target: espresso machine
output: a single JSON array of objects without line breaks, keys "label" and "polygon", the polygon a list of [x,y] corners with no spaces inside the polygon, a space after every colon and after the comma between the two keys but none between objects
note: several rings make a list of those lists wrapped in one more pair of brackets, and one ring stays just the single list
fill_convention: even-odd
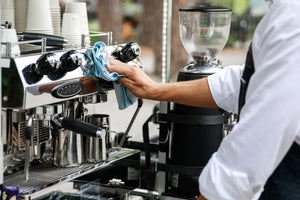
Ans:
[{"label": "espresso machine", "polygon": [[[108,92],[113,89],[112,83],[100,78],[95,80],[85,75],[94,67],[93,59],[86,52],[92,48],[84,43],[78,48],[62,48],[51,50],[44,38],[18,43],[36,45],[42,43],[41,47],[42,51],[34,52],[21,52],[20,56],[12,57],[8,54],[1,58],[9,63],[6,68],[2,68],[2,89],[3,93],[2,104],[2,128],[1,133],[4,152],[3,154],[4,160],[4,185],[11,185],[19,187],[19,198],[30,199],[41,191],[60,183],[69,181],[106,167],[119,160],[132,156],[139,155],[139,150],[120,148],[110,128],[109,115],[98,113],[91,113],[87,110],[86,105],[106,102]],[[130,43],[112,44],[112,32],[99,32],[92,36],[107,36],[107,51],[117,59],[140,66],[138,59],[140,48],[137,43]],[[97,85],[101,86],[102,90],[97,90]]]},{"label": "espresso machine", "polygon": [[[167,157],[165,163],[160,163],[159,169],[166,172],[166,184],[165,191],[176,195],[191,196],[199,195],[198,178],[203,168],[206,164],[211,156],[218,148],[223,138],[226,134],[225,127],[229,127],[232,123],[233,118],[231,114],[227,113],[223,109],[194,107],[175,103],[169,103],[167,113],[158,112],[156,115],[156,122],[160,123],[160,137],[162,141],[167,138],[169,142],[162,146],[161,144],[161,151],[167,152]],[[182,67],[178,75],[177,81],[186,81],[204,78],[217,72],[222,70],[221,61],[215,57],[224,47],[227,41],[229,35],[231,22],[231,9],[220,7],[200,5],[201,6],[185,7],[179,9],[179,25],[181,42],[186,50],[193,60],[188,64]]]}]

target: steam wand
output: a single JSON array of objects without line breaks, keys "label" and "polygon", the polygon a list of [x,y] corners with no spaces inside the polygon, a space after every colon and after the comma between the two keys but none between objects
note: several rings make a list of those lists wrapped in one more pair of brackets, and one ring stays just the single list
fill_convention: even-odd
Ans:
[{"label": "steam wand", "polygon": [[25,180],[28,181],[29,179],[29,172],[30,156],[30,145],[32,134],[32,127],[33,115],[34,114],[30,115],[26,126],[25,132],[26,140],[25,157],[25,165],[24,169],[25,173]]},{"label": "steam wand", "polygon": [[137,115],[139,112],[143,104],[143,100],[139,98],[138,101],[138,105],[136,110],[126,130],[126,131],[122,137],[122,138],[119,145],[120,149],[123,146],[127,138],[129,132],[137,116]]}]

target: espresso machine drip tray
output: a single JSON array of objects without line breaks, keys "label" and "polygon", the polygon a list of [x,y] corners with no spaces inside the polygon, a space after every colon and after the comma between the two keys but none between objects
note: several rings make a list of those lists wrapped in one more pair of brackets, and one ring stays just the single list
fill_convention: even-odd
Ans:
[{"label": "espresso machine drip tray", "polygon": [[25,175],[24,171],[20,171],[15,173],[11,175],[5,176],[4,185],[13,185],[19,187],[19,197],[23,197],[25,198],[37,192],[55,185],[59,183],[66,182],[100,169],[105,167],[115,162],[140,152],[139,150],[129,149],[121,148],[123,149],[115,149],[109,153],[109,157],[106,161],[97,163],[85,163],[78,166],[72,167],[59,168],[52,165],[38,165],[30,167],[29,174],[29,180],[25,182]]}]

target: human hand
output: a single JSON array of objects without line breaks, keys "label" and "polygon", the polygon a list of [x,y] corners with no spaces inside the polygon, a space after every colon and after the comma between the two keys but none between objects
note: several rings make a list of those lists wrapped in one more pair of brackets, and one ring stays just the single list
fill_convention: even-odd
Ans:
[{"label": "human hand", "polygon": [[160,84],[155,82],[141,69],[136,65],[129,65],[125,63],[123,63],[109,56],[107,56],[108,60],[109,60],[110,66],[106,66],[107,70],[110,71],[116,72],[120,74],[123,74],[127,77],[122,77],[117,80],[122,83],[136,96],[140,98],[151,99],[156,101],[159,95]]}]

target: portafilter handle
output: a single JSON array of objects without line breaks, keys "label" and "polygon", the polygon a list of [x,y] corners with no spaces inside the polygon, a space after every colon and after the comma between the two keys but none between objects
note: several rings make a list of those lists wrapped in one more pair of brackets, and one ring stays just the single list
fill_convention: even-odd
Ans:
[{"label": "portafilter handle", "polygon": [[60,122],[61,128],[62,128],[87,136],[101,138],[101,136],[105,130],[99,127],[89,123],[79,120],[72,119],[65,117],[59,117],[58,120],[59,124]]}]

